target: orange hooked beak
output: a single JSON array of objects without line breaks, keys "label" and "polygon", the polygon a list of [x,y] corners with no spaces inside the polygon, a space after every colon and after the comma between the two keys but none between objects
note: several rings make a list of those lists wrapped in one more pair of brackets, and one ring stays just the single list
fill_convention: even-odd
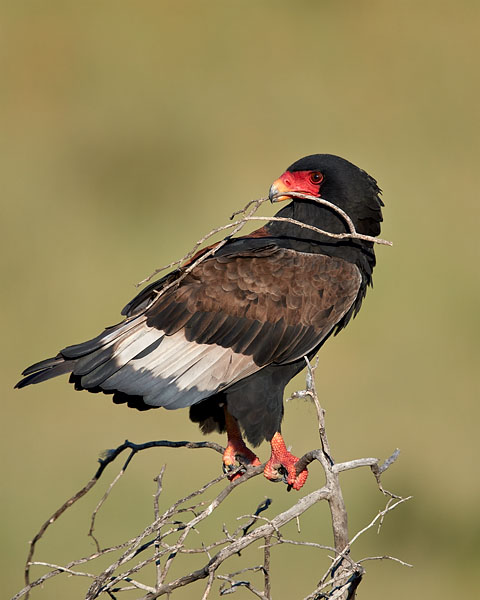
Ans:
[{"label": "orange hooked beak", "polygon": [[285,181],[285,175],[283,175],[275,181],[271,186],[269,192],[269,198],[272,203],[279,202],[291,199],[291,197],[287,193],[292,190],[289,186],[290,181]]}]

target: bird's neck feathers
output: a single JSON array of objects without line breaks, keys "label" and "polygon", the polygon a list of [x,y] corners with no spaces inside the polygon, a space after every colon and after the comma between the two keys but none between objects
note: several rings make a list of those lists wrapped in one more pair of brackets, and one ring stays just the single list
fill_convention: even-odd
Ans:
[{"label": "bird's neck feathers", "polygon": [[[360,269],[367,284],[371,282],[371,276],[375,262],[375,256],[372,243],[356,239],[337,239],[288,222],[270,221],[266,227],[270,235],[281,238],[301,241],[309,244],[311,251],[341,258],[357,265]],[[311,201],[301,201],[295,200],[280,210],[275,216],[293,219],[330,233],[347,233],[349,229],[344,219],[337,212],[330,208]],[[364,210],[362,215],[355,214],[353,210],[349,211],[342,208],[351,218],[358,233],[374,236],[378,235],[380,231],[381,212],[377,203],[373,210],[368,211]]]}]

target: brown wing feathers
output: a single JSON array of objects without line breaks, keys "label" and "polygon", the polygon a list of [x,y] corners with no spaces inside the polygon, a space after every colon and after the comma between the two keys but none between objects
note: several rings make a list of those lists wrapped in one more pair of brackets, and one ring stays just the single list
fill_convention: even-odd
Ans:
[{"label": "brown wing feathers", "polygon": [[308,254],[271,246],[263,250],[210,258],[199,264],[176,288],[172,288],[152,303],[146,299],[156,287],[150,285],[147,293],[130,303],[133,315],[88,342],[66,348],[57,357],[33,366],[24,373],[28,376],[20,385],[42,381],[63,372],[72,371],[72,378],[78,388],[116,392],[121,395],[141,396],[146,404],[171,408],[191,405],[272,363],[292,362],[317,347],[350,308],[358,293],[361,278],[357,267],[347,261],[318,254]]},{"label": "brown wing feathers", "polygon": [[[290,361],[304,355],[316,345],[342,317],[356,298],[360,284],[359,270],[350,263],[323,255],[300,253],[278,247],[275,252],[268,250],[267,256],[256,254],[252,256],[228,256],[208,260],[198,266],[174,294],[148,311],[147,320],[148,325],[171,332],[184,327],[187,340],[230,347],[236,352],[252,355],[256,364],[262,366],[269,363]],[[174,310],[164,308],[165,303],[176,305]]]}]

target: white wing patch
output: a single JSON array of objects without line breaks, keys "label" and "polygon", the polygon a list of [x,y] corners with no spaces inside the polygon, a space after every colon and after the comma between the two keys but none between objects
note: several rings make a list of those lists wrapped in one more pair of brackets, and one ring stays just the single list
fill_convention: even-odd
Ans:
[{"label": "white wing patch", "polygon": [[163,332],[144,325],[140,330],[135,331],[136,340],[123,341],[123,348],[110,359],[116,363],[116,371],[100,383],[100,387],[105,391],[118,390],[127,394],[143,396],[143,401],[148,405],[174,409],[192,405],[253,373],[259,369],[252,357],[241,354],[215,344],[201,344],[187,340],[182,330],[170,336],[166,336]]}]

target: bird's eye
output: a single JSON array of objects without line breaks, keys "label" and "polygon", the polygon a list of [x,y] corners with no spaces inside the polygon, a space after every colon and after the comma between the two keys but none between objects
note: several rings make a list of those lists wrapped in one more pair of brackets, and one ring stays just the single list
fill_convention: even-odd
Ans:
[{"label": "bird's eye", "polygon": [[309,176],[310,181],[314,184],[318,184],[322,182],[324,177],[323,178],[323,174],[319,172],[312,172]]}]

